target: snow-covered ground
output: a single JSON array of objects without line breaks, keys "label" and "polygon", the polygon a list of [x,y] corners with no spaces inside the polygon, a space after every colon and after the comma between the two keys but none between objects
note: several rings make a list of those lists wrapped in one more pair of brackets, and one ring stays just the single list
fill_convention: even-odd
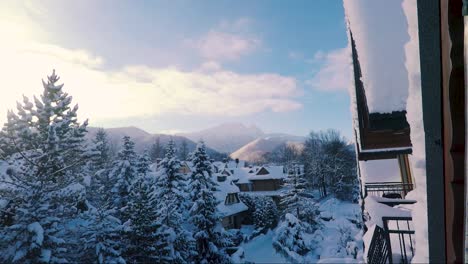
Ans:
[{"label": "snow-covered ground", "polygon": [[[320,263],[338,263],[335,261],[339,258],[341,263],[363,262],[362,255],[363,246],[362,245],[362,236],[361,223],[362,219],[360,206],[357,204],[346,202],[330,197],[319,202],[319,209],[323,218],[328,219],[331,217],[330,221],[321,220],[322,225],[321,230],[324,238],[319,247],[315,252],[316,255]],[[356,253],[356,259],[351,255]],[[349,245],[346,241],[351,242]],[[349,246],[354,247],[356,248],[350,248]]]},{"label": "snow-covered ground", "polygon": [[[310,234],[309,238],[314,237],[317,241],[317,247],[307,254],[304,260],[308,263],[363,263],[363,246],[361,224],[362,219],[360,205],[341,201],[332,197],[330,197],[318,202],[320,212],[320,229],[313,234]],[[286,263],[291,262],[275,250],[272,244],[273,239],[276,230],[272,230],[267,233],[260,235],[248,242],[241,245],[244,249],[246,261],[256,263]],[[245,226],[240,230],[249,236],[252,233],[251,226]],[[356,259],[352,255],[356,254]]]},{"label": "snow-covered ground", "polygon": [[249,242],[242,245],[244,249],[245,255],[245,259],[247,262],[260,263],[286,263],[288,262],[281,254],[277,253],[273,247],[272,243],[273,235],[274,237],[274,232],[270,230],[267,234],[263,234],[258,236]]}]

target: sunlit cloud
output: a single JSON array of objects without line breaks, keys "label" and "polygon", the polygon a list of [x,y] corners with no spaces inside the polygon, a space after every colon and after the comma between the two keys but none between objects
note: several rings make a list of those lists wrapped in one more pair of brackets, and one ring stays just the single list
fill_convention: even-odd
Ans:
[{"label": "sunlit cloud", "polygon": [[71,50],[54,45],[37,43],[20,39],[13,40],[0,44],[0,71],[2,72],[0,106],[0,121],[4,123],[7,109],[14,108],[16,101],[21,99],[23,94],[27,96],[38,95],[42,92],[41,80],[55,68],[61,77],[61,81],[65,83],[64,90],[73,96],[74,102],[80,104],[80,117],[89,117],[93,121],[137,117],[145,117],[169,114],[218,116],[240,116],[265,111],[281,112],[297,110],[303,106],[295,100],[301,93],[294,78],[269,73],[259,74],[241,74],[221,68],[216,62],[208,62],[201,67],[205,70],[184,71],[174,67],[156,68],[139,65],[129,65],[113,71],[104,70],[105,59],[84,50]]},{"label": "sunlit cloud", "polygon": [[307,84],[311,86],[315,89],[325,91],[347,91],[351,78],[350,67],[351,61],[351,57],[350,52],[348,48],[344,48],[331,51],[326,53],[322,51],[318,51],[314,56],[314,62],[322,64],[319,70],[311,79],[307,81]]},{"label": "sunlit cloud", "polygon": [[243,56],[253,52],[261,46],[261,39],[259,38],[249,31],[252,22],[246,18],[241,18],[234,21],[223,21],[205,34],[198,38],[186,40],[187,44],[193,48],[195,48],[203,58],[210,60],[222,61],[229,60],[238,60]]}]

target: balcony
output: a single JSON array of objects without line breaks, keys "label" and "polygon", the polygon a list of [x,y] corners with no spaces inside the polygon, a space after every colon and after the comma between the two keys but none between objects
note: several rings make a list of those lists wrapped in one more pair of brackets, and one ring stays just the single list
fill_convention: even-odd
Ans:
[{"label": "balcony", "polygon": [[375,226],[367,257],[367,263],[378,264],[391,263],[389,264],[398,263],[410,263],[414,255],[414,236],[415,232],[413,226],[411,217],[406,217],[388,216],[386,217],[382,217],[383,227]]}]

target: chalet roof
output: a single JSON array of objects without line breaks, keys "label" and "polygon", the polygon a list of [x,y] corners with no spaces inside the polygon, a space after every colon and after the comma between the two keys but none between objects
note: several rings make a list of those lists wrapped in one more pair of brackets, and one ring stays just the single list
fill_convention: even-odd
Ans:
[{"label": "chalet roof", "polygon": [[246,205],[241,201],[238,203],[227,205],[225,203],[226,198],[228,194],[235,194],[239,193],[239,189],[229,178],[222,182],[217,181],[217,176],[225,176],[219,173],[214,173],[212,177],[214,181],[218,184],[217,190],[214,194],[218,202],[217,208],[223,217],[228,216],[242,212],[248,209]]},{"label": "chalet roof", "polygon": [[282,179],[286,177],[286,175],[284,172],[284,167],[282,166],[263,166],[257,173],[253,175],[251,174],[249,178],[249,180],[253,181],[254,180],[261,180],[278,179]]}]

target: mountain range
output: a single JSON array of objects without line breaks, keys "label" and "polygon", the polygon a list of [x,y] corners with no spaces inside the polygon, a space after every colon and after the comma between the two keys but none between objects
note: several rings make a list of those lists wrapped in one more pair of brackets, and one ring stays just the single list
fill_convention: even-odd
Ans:
[{"label": "mountain range", "polygon": [[[189,151],[193,151],[198,141],[203,140],[207,147],[207,151],[211,156],[222,157],[221,153],[230,154],[231,158],[237,158],[248,161],[254,162],[262,160],[265,154],[273,151],[284,144],[290,144],[301,145],[305,141],[305,137],[282,134],[267,134],[257,127],[253,125],[248,126],[241,123],[225,123],[206,129],[190,133],[182,133],[174,135],[160,134],[151,134],[139,128],[135,127],[105,128],[112,146],[116,147],[120,146],[120,142],[124,136],[130,136],[135,143],[136,150],[140,152],[149,148],[156,140],[159,137],[162,146],[166,145],[172,137],[177,146],[181,146],[182,142],[185,141]],[[88,127],[88,138],[94,138],[98,128],[92,127]]]},{"label": "mountain range", "polygon": [[190,139],[195,142],[201,139],[205,141],[206,145],[211,147],[220,152],[227,153],[231,153],[237,150],[245,145],[250,142],[258,138],[265,136],[265,134],[262,130],[257,127],[253,125],[247,126],[241,123],[225,123],[210,128],[195,132],[189,133],[182,133],[177,135],[182,136]]},{"label": "mountain range", "polygon": [[[152,144],[156,142],[157,138],[159,138],[161,146],[165,146],[172,138],[176,145],[180,147],[183,141],[187,142],[187,147],[190,152],[194,150],[197,143],[191,140],[184,137],[175,135],[159,134],[152,134],[145,131],[139,128],[130,126],[132,127],[106,128],[105,127],[111,147],[117,149],[121,146],[122,138],[125,136],[129,136],[135,144],[135,150],[138,152],[142,152],[145,150],[149,150]],[[94,138],[99,128],[93,127],[88,127],[88,135],[87,133],[88,140]],[[221,155],[219,152],[207,146],[207,151],[210,156],[217,156]]]}]

